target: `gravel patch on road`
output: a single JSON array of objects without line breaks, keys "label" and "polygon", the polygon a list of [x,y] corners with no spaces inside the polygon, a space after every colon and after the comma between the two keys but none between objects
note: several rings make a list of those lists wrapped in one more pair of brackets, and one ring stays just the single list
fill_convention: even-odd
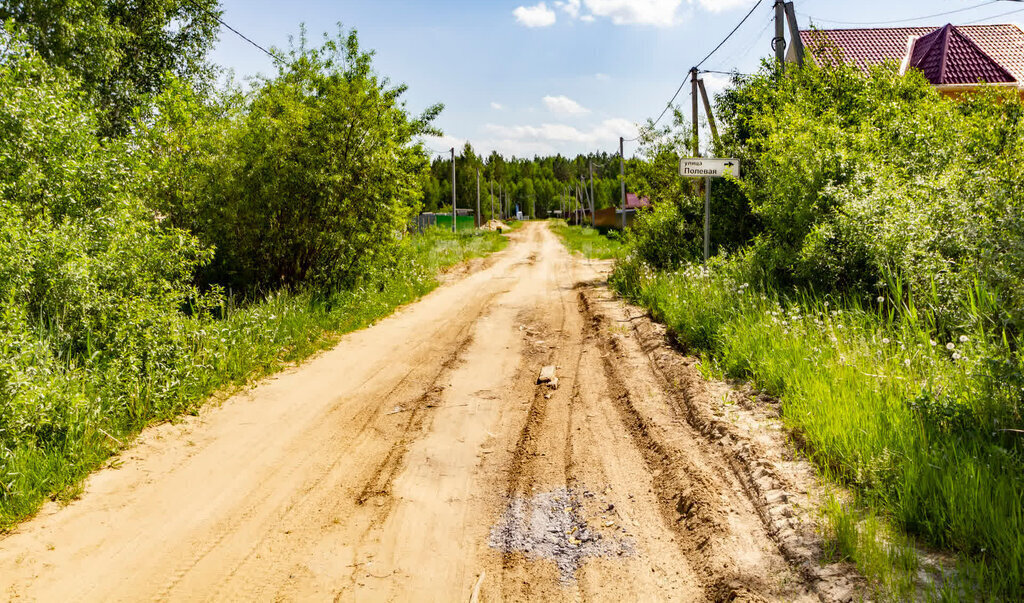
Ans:
[{"label": "gravel patch on road", "polygon": [[588,557],[608,557],[632,555],[634,551],[632,541],[625,538],[607,537],[588,525],[582,499],[595,497],[591,492],[580,493],[572,489],[560,488],[552,491],[538,494],[530,498],[515,497],[510,500],[506,509],[497,523],[491,530],[489,541],[490,546],[505,553],[521,553],[532,559],[552,560],[558,568],[563,582],[573,581],[576,572]]}]

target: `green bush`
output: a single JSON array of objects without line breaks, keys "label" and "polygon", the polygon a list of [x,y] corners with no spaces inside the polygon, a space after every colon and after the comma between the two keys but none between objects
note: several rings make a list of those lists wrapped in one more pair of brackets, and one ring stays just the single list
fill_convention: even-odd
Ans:
[{"label": "green bush", "polygon": [[419,205],[423,175],[429,164],[414,139],[433,131],[430,124],[442,107],[432,107],[419,117],[410,116],[401,99],[406,87],[392,85],[372,70],[372,53],[361,51],[354,31],[337,39],[327,38],[320,47],[307,47],[304,37],[274,78],[262,81],[248,97],[229,93],[211,104],[197,98],[187,87],[173,87],[158,100],[159,110],[146,135],[163,154],[155,156],[159,172],[173,175],[159,186],[158,198],[173,222],[197,234],[203,242],[215,248],[217,254],[202,280],[245,291],[312,285],[327,290],[351,287],[392,263],[409,219]]},{"label": "green bush", "polygon": [[[410,138],[426,131],[433,113],[411,120],[398,100],[403,88],[390,88],[369,71],[369,54],[359,52],[353,36],[294,54],[292,64],[249,96],[229,88],[214,98],[205,96],[187,81],[170,78],[154,105],[138,110],[132,133],[111,141],[100,134],[105,118],[79,80],[42,60],[34,51],[3,30],[6,51],[0,59],[0,286],[0,529],[31,515],[46,496],[72,497],[80,480],[145,425],[195,409],[216,389],[263,375],[334,342],[338,333],[361,327],[433,288],[439,268],[500,248],[506,241],[497,234],[429,232],[413,238],[404,234],[408,212],[415,206],[424,157]],[[236,294],[223,294],[220,283],[235,287]]]},{"label": "green bush", "polygon": [[672,270],[698,257],[701,252],[701,241],[693,236],[677,204],[670,202],[656,204],[653,209],[639,211],[635,221],[627,233],[626,239],[630,250],[638,259],[657,270]]},{"label": "green bush", "polygon": [[[704,268],[686,262],[687,252],[702,240],[687,223],[686,204],[661,206],[635,229],[611,280],[619,290],[648,307],[684,343],[731,376],[749,379],[782,399],[784,415],[823,472],[852,487],[862,502],[882,512],[882,517],[930,544],[962,553],[958,584],[975,592],[957,592],[955,598],[1012,598],[1024,584],[1024,356],[1020,340],[1024,323],[1024,106],[1016,92],[987,89],[961,99],[944,98],[916,71],[900,76],[893,65],[880,67],[866,76],[854,67],[824,63],[778,73],[769,65],[754,77],[740,78],[717,101],[723,127],[719,155],[740,157],[744,174],[738,185],[757,224],[734,254],[720,256]],[[647,151],[667,167],[666,145],[650,132]],[[868,567],[869,546],[856,545]]]},{"label": "green bush", "polygon": [[1011,324],[1017,333],[1024,324],[1024,251],[1024,121],[1024,106],[1016,93],[993,89],[957,101],[940,96],[918,71],[899,76],[893,67],[877,68],[867,78],[853,67],[830,65],[791,70],[782,79],[769,72],[749,79],[727,92],[721,103],[723,117],[731,126],[723,136],[726,152],[742,157],[746,175],[740,184],[764,229],[754,245],[755,261],[781,286],[794,284],[822,291],[861,292],[866,299],[875,296],[875,285],[894,275],[922,302],[929,302],[942,328],[957,329],[978,315],[965,311],[967,292],[979,286],[998,299],[997,315],[984,317],[992,324]]}]

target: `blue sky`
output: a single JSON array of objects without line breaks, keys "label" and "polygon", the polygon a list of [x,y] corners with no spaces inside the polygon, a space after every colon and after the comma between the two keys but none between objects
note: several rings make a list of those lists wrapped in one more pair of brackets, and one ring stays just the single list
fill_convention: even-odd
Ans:
[{"label": "blue sky", "polygon": [[[410,86],[405,100],[415,112],[439,101],[447,107],[437,123],[447,136],[427,143],[438,151],[469,140],[478,152],[498,151],[521,156],[617,150],[618,137],[635,134],[635,124],[659,114],[691,66],[716,46],[752,7],[755,0],[474,0],[222,0],[224,21],[262,45],[285,48],[304,22],[312,40],[341,26],[358,30],[363,47],[377,51],[376,66],[381,74]],[[895,26],[1010,22],[1024,24],[1024,3],[977,0],[795,0],[801,26],[848,27],[831,21],[876,22],[901,20],[950,11],[955,14],[891,24]],[[703,67],[707,69],[751,71],[770,53],[772,0],[763,0],[752,16]],[[224,31],[211,59],[233,70],[237,78],[272,72],[270,59],[229,31]],[[726,77],[706,73],[705,80],[712,92],[723,87]],[[677,102],[689,102],[688,86]]]}]

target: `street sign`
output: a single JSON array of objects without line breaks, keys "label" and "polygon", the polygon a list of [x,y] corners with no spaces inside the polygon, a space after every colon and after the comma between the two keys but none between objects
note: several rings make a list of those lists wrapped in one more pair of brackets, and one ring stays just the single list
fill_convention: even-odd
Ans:
[{"label": "street sign", "polygon": [[740,161],[734,158],[728,159],[684,158],[680,160],[680,174],[684,177],[722,177],[728,174],[738,178],[740,177]]}]

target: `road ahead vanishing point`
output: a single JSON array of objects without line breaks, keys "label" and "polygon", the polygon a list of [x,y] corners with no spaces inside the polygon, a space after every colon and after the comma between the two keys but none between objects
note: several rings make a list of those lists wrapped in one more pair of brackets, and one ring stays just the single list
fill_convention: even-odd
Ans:
[{"label": "road ahead vanishing point", "polygon": [[[627,309],[603,284],[607,265],[570,256],[544,223],[526,223],[506,250],[466,268],[429,296],[367,329],[347,335],[336,348],[179,423],[153,427],[111,467],[92,476],[81,499],[62,509],[52,505],[3,541],[0,566],[8,597],[32,600],[511,600],[813,600],[840,597],[849,586],[802,562],[810,528],[792,513],[801,494],[777,468],[785,463],[769,435],[743,432],[743,413],[720,415],[722,391],[693,378],[695,371],[638,311]],[[554,380],[537,381],[544,367],[554,367]]]}]

